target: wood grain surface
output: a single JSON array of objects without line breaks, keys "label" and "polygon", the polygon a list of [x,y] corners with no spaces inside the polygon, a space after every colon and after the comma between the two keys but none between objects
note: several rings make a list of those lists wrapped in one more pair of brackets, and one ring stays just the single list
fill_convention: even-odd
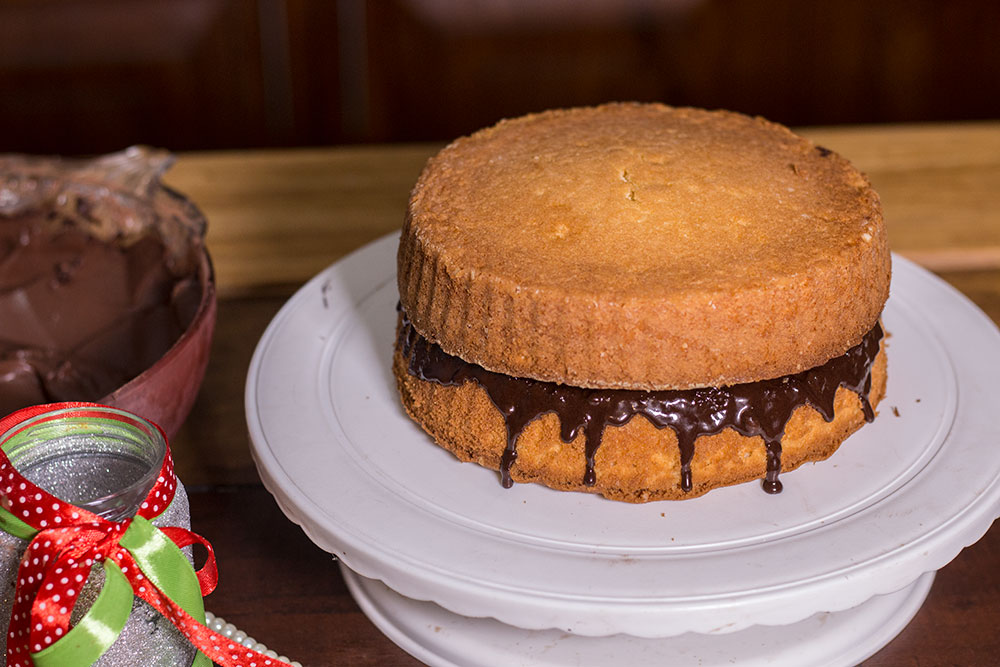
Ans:
[{"label": "wood grain surface", "polygon": [[[402,226],[407,196],[426,159],[440,148],[437,144],[188,154],[181,155],[166,180],[196,201],[209,218],[209,245],[216,267],[219,288],[225,294],[240,294],[277,285],[300,284],[346,253]],[[968,124],[802,129],[801,134],[844,155],[867,174],[882,198],[892,248],[934,270],[1000,268],[1000,122]]]},{"label": "wood grain surface", "polygon": [[[214,259],[221,300],[209,371],[193,412],[173,444],[179,476],[192,491],[193,527],[215,544],[221,569],[220,587],[207,601],[207,607],[273,648],[307,665],[365,665],[396,666],[420,664],[389,641],[363,616],[347,592],[332,558],[313,545],[297,526],[285,519],[259,481],[250,456],[243,404],[244,383],[251,353],[268,322],[298,286],[340,257],[401,226],[409,190],[427,157],[439,148],[436,144],[182,154],[166,180],[196,201],[210,220],[209,247]],[[892,248],[939,274],[978,304],[996,322],[1000,322],[1000,122],[950,125],[811,128],[800,131],[818,143],[845,155],[867,174],[882,197]],[[904,632],[864,665],[1000,665],[1000,535],[995,528],[941,571],[926,603]]]}]

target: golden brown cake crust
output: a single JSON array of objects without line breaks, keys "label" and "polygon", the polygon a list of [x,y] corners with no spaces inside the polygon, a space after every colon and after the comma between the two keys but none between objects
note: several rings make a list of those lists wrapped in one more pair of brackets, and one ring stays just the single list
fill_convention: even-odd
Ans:
[{"label": "golden brown cake crust", "polygon": [[[691,465],[692,490],[682,490],[680,457],[676,434],[670,428],[659,429],[643,416],[634,417],[622,426],[606,426],[595,459],[595,484],[583,484],[585,470],[584,435],[567,444],[561,440],[559,418],[551,412],[529,423],[517,440],[517,458],[509,473],[516,482],[536,482],[556,489],[597,493],[611,499],[630,502],[693,498],[719,487],[764,478],[767,466],[765,445],[760,437],[746,437],[729,428],[715,435],[698,437]],[[401,346],[397,346],[392,365],[404,407],[413,419],[441,445],[463,461],[471,461],[488,468],[499,469],[506,442],[506,428],[502,417],[484,389],[472,380],[458,386],[446,386],[411,375]],[[832,455],[843,441],[865,422],[860,396],[843,387],[836,390],[834,419],[827,423],[819,413],[808,405],[797,408],[786,425],[782,443],[781,468],[785,473],[806,462],[822,460]],[[884,395],[886,380],[884,341],[872,366],[869,400],[873,409]]]},{"label": "golden brown cake crust", "polygon": [[856,345],[877,320],[888,295],[890,260],[879,200],[865,177],[841,157],[764,120],[731,113],[635,104],[616,104],[599,107],[552,111],[511,120],[454,142],[428,163],[411,196],[397,260],[401,303],[418,332],[450,353],[496,372],[585,387],[659,389],[725,385],[781,376],[816,366]]}]

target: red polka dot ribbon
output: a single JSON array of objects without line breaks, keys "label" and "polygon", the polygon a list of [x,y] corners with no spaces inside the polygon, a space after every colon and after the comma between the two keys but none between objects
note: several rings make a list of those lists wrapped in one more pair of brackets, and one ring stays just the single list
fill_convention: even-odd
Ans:
[{"label": "red polka dot ribbon", "polygon": [[[222,667],[280,667],[288,664],[241,645],[206,627],[202,597],[214,590],[218,578],[214,553],[208,541],[185,528],[173,527],[156,528],[150,521],[163,512],[173,499],[177,483],[168,446],[158,478],[135,516],[113,522],[59,499],[24,478],[0,449],[0,528],[30,541],[18,569],[12,615],[7,637],[6,659],[8,667],[36,667],[89,665],[111,645],[130,615],[133,595],[138,595],[177,627],[202,653],[194,665],[207,664],[206,656]],[[95,564],[104,567],[105,583],[89,611],[73,628],[69,624],[75,603]],[[28,408],[0,420],[0,434],[15,432],[18,424],[49,411],[78,407],[75,417],[101,405],[73,403]],[[197,573],[180,550],[198,542],[209,552],[205,565]]]}]

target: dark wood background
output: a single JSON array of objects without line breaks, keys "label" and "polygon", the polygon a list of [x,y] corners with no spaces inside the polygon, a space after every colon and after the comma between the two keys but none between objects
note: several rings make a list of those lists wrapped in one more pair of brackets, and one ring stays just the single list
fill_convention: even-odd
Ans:
[{"label": "dark wood background", "polygon": [[658,100],[672,104],[730,108],[792,125],[960,120],[1000,118],[1000,3],[981,0],[367,0],[0,0],[0,150],[75,154],[109,152],[137,142],[178,150],[313,145],[393,141],[446,140],[510,116],[546,108],[621,100]]}]

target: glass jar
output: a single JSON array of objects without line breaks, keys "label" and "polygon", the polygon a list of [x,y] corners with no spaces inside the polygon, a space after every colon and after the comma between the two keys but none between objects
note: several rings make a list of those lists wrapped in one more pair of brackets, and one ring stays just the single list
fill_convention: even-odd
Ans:
[{"label": "glass jar", "polygon": [[[135,514],[157,480],[168,446],[159,429],[141,417],[109,407],[89,406],[57,407],[20,422],[0,435],[0,445],[15,468],[27,479],[60,499],[90,511],[110,521],[119,521]],[[174,626],[142,599],[135,597],[130,617],[119,637],[95,665],[110,667],[139,664],[154,667],[190,667],[197,651]],[[6,637],[14,600],[15,581],[21,557],[29,542],[0,530],[0,582],[4,583],[0,603],[0,628]],[[154,525],[189,528],[189,506],[185,490],[178,479],[174,498],[164,512],[151,521]],[[104,569],[95,565],[70,616],[74,625],[92,605],[103,583]],[[5,665],[6,657],[0,653],[0,665]],[[184,553],[191,560],[190,547]]]}]

